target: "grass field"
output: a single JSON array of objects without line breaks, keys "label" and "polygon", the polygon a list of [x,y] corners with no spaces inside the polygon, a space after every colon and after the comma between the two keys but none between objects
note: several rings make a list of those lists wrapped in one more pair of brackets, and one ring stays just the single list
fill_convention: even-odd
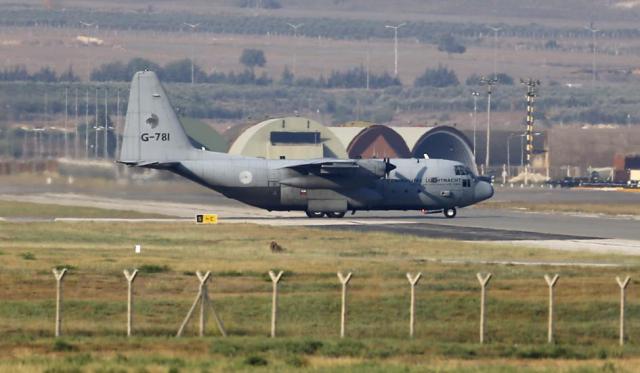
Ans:
[{"label": "grass field", "polygon": [[97,208],[70,206],[65,206],[50,204],[46,204],[4,201],[0,201],[0,217],[21,218],[116,218],[129,218],[133,219],[140,218],[167,218],[167,216],[158,214],[150,214],[133,211],[113,210],[109,210]]},{"label": "grass field", "polygon": [[483,207],[511,209],[525,210],[535,212],[551,212],[572,213],[599,214],[615,216],[620,215],[640,215],[640,203],[569,203],[531,203],[519,201],[508,201],[506,202],[487,202],[483,203]]},{"label": "grass field", "polygon": [[[357,371],[569,371],[634,370],[639,360],[640,308],[634,283],[628,291],[628,343],[623,349],[617,346],[618,291],[615,275],[639,276],[637,257],[560,252],[505,246],[467,243],[379,233],[339,232],[306,228],[278,228],[248,225],[199,226],[184,224],[63,223],[0,223],[0,371],[208,371],[261,369],[271,371],[305,369],[323,371],[350,369]],[[196,321],[187,328],[185,339],[173,338],[197,291],[196,269],[213,271],[209,292],[230,336],[219,338],[212,319],[208,326],[209,338],[196,338]],[[589,268],[540,266],[458,265],[442,263],[444,259],[491,260],[518,260],[604,262],[623,265],[615,268]],[[477,345],[479,293],[475,272],[492,272],[494,276],[488,291],[488,345]],[[64,339],[53,339],[54,298],[55,290],[51,267],[69,267],[64,287]],[[557,345],[546,345],[547,289],[542,277],[546,273],[559,273],[561,277],[556,290]],[[121,270],[136,267],[142,270],[136,282],[134,339],[125,338],[126,284]],[[269,339],[271,284],[266,272],[272,268],[286,271],[280,286],[278,339]],[[354,275],[350,285],[347,339],[339,340],[340,289],[335,271],[352,271]],[[420,271],[425,275],[417,290],[416,339],[407,340],[409,288],[404,273]],[[270,253],[269,244],[274,239],[286,249],[282,254]],[[133,244],[142,244],[142,254],[134,255]]]}]

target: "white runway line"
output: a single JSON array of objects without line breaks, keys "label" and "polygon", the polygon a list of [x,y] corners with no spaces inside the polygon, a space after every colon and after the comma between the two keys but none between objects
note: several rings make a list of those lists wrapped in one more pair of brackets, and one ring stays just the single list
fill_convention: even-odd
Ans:
[{"label": "white runway line", "polygon": [[119,222],[142,223],[195,223],[195,219],[188,219],[154,218],[54,218],[53,221],[56,222]]}]

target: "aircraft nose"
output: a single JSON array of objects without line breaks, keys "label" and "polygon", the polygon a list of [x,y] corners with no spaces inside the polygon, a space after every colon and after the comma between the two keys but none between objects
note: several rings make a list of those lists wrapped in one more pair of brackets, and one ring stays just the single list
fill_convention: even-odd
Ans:
[{"label": "aircraft nose", "polygon": [[476,202],[482,201],[491,198],[494,194],[494,190],[490,182],[480,180],[476,182],[474,190],[474,196]]}]

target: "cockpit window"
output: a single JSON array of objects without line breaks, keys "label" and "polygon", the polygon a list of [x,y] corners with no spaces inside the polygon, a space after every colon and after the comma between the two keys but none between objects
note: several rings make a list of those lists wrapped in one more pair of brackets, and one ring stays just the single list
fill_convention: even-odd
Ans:
[{"label": "cockpit window", "polygon": [[458,166],[454,166],[455,175],[460,176],[470,175],[473,176],[473,172],[467,167],[462,165],[456,165]]},{"label": "cockpit window", "polygon": [[454,166],[455,174],[455,175],[459,176],[463,176],[468,174],[468,170],[467,168],[463,166],[457,165],[458,166]]}]

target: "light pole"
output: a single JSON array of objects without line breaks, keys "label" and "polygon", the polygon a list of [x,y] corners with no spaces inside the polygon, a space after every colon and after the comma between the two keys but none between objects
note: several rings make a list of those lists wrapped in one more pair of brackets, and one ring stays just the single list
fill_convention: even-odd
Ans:
[{"label": "light pole", "polygon": [[68,149],[69,151],[68,142],[68,134],[67,130],[68,126],[68,87],[65,87],[65,109],[64,130],[64,156],[65,158],[69,157],[69,156]]},{"label": "light pole", "polygon": [[[507,140],[507,172],[508,176],[511,176],[511,171],[510,152],[510,144],[511,140],[514,136],[518,136],[519,137],[524,138],[525,134],[520,134],[512,133],[508,135]],[[521,151],[522,153],[522,149],[521,147]],[[522,140],[521,143],[522,145]]]},{"label": "light pole", "polygon": [[494,79],[497,79],[497,46],[498,32],[502,30],[502,28],[500,27],[495,27],[489,26],[489,30],[490,28],[494,33],[493,57],[494,61]]},{"label": "light pole", "polygon": [[473,148],[474,164],[477,164],[476,159],[477,140],[476,142],[477,135],[476,137],[477,129],[477,100],[480,94],[476,91],[472,91],[473,103],[474,103],[473,124]]},{"label": "light pole", "polygon": [[480,81],[482,85],[487,85],[487,124],[486,143],[485,166],[485,172],[488,172],[490,161],[490,146],[491,120],[491,103],[492,87],[497,83],[497,79],[493,78],[489,79],[483,76]]},{"label": "light pole", "polygon": [[394,69],[394,76],[397,77],[398,75],[398,29],[405,25],[407,23],[403,23],[395,26],[391,25],[385,25],[385,28],[393,29],[394,31],[394,54],[395,58]]},{"label": "light pole", "polygon": [[304,24],[302,23],[298,24],[294,24],[288,23],[286,24],[293,29],[294,33],[294,43],[293,66],[293,73],[294,77],[296,75],[297,55],[297,34],[298,28],[302,27]]},{"label": "light pole", "polygon": [[103,153],[103,157],[105,160],[108,159],[108,117],[108,89],[105,87],[104,103],[105,117],[104,125],[105,129],[104,136]]},{"label": "light pole", "polygon": [[97,159],[98,157],[98,146],[99,136],[97,128],[98,128],[99,124],[99,120],[98,115],[99,111],[98,98],[99,91],[97,87],[96,86],[95,97],[95,122],[94,127],[95,131],[94,150],[94,158]]},{"label": "light pole", "polygon": [[592,88],[595,84],[596,76],[596,55],[597,51],[596,46],[596,35],[600,30],[595,28],[594,26],[594,22],[592,21],[589,26],[585,26],[584,28],[592,33],[592,84]]},{"label": "light pole", "polygon": [[[87,80],[90,80],[90,76],[93,69],[93,66],[91,57],[92,53],[87,53],[86,59],[87,67]],[[79,21],[80,24],[86,28],[89,32],[89,38],[92,38],[92,34],[89,30],[93,27],[95,26],[97,28],[97,24],[93,23],[83,22],[85,21]],[[87,40],[87,42],[86,46],[89,47],[93,41],[94,40]]]},{"label": "light pole", "polygon": [[89,159],[89,90],[88,87],[86,91],[85,102],[85,151],[84,156],[85,154],[85,159]]},{"label": "light pole", "polygon": [[200,24],[201,23],[193,24],[192,24],[184,22],[183,24],[186,26],[190,27],[192,32],[191,49],[191,84],[193,85],[195,81],[194,68],[194,53],[193,36],[195,32],[195,30]]}]

